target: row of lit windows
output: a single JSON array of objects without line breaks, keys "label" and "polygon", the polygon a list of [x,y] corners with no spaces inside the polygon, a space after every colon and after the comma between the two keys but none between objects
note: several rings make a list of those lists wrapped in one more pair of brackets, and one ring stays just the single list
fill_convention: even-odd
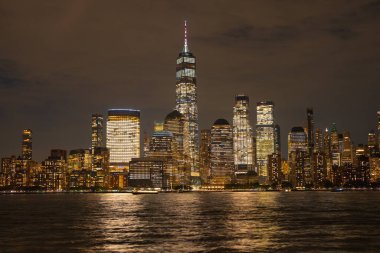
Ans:
[{"label": "row of lit windows", "polygon": [[176,77],[177,79],[183,77],[195,77],[195,69],[190,69],[186,68],[184,69],[178,70],[176,73]]},{"label": "row of lit windows", "polygon": [[140,122],[139,118],[135,116],[124,115],[118,116],[109,116],[107,124],[107,147],[110,151],[110,163],[128,163],[132,158],[136,158],[140,157]]},{"label": "row of lit windows", "polygon": [[177,64],[181,64],[182,62],[191,63],[195,63],[195,58],[191,57],[181,57],[177,59]]}]

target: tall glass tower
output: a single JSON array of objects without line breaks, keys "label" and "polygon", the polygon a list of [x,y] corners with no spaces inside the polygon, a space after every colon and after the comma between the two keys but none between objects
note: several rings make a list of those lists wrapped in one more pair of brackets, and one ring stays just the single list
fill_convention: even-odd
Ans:
[{"label": "tall glass tower", "polygon": [[187,24],[185,20],[184,25],[184,46],[177,59],[176,72],[176,105],[175,109],[181,113],[184,117],[184,153],[186,158],[191,166],[191,172],[192,176],[199,176],[198,159],[199,142],[198,125],[198,117],[196,83],[196,63],[195,56],[190,52],[187,40]]},{"label": "tall glass tower", "polygon": [[223,119],[217,119],[214,123],[211,129],[210,157],[211,167],[211,172],[212,184],[225,184],[230,182],[233,171],[234,164],[233,159],[233,139],[232,128],[227,120]]},{"label": "tall glass tower", "polygon": [[235,98],[235,105],[233,108],[233,140],[234,158],[235,170],[238,172],[246,172],[252,168],[253,164],[253,147],[252,140],[253,142],[252,133],[252,128],[249,121],[249,97],[245,95],[237,95]]},{"label": "tall glass tower", "polygon": [[110,152],[110,165],[119,168],[123,168],[128,167],[129,163],[132,158],[140,158],[140,111],[131,109],[108,109],[107,130],[107,147]]},{"label": "tall glass tower", "polygon": [[261,182],[267,180],[268,174],[268,156],[276,152],[275,137],[276,131],[275,131],[274,108],[274,103],[270,101],[266,101],[257,103],[257,114],[256,137],[256,156],[258,168],[258,173],[261,178]]}]

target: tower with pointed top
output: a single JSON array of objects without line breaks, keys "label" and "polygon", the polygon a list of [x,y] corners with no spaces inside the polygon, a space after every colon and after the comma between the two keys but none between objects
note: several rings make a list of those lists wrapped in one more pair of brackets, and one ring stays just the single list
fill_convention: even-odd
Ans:
[{"label": "tower with pointed top", "polygon": [[180,52],[176,62],[176,105],[175,109],[183,115],[184,119],[184,152],[185,158],[191,166],[191,172],[192,176],[199,176],[198,159],[199,144],[198,121],[197,96],[196,73],[196,60],[194,55],[189,50],[187,34],[187,23],[185,19],[184,26],[184,43],[182,51]]}]

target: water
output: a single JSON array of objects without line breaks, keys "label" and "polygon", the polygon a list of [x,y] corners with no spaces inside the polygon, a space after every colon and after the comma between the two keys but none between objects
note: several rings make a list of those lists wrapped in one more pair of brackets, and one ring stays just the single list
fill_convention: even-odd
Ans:
[{"label": "water", "polygon": [[50,194],[0,195],[0,252],[380,252],[380,192],[345,192],[341,193],[321,192],[293,192],[289,193],[273,192],[251,193],[220,193],[193,193],[146,195],[116,194]]}]

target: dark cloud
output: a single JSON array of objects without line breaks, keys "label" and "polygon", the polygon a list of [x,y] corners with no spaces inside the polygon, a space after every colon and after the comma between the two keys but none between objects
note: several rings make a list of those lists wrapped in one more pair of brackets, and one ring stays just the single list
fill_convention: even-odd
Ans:
[{"label": "dark cloud", "polygon": [[379,19],[380,5],[380,1],[378,0],[374,0],[376,1],[371,1],[363,4],[360,8],[364,17],[368,17],[370,18],[374,17],[378,19]]},{"label": "dark cloud", "polygon": [[0,59],[0,89],[3,88],[16,88],[25,84],[25,80],[22,79],[22,75],[18,69],[17,66],[13,61],[5,59]]},{"label": "dark cloud", "polygon": [[246,24],[230,29],[221,35],[225,37],[237,40],[243,40],[251,42],[255,42],[270,43],[268,42],[280,43],[285,40],[293,39],[298,35],[296,27],[284,26],[277,26],[268,28],[251,26]]},{"label": "dark cloud", "polygon": [[344,40],[346,40],[354,38],[357,34],[351,29],[353,28],[342,26],[335,26],[337,27],[332,27],[329,29],[328,30],[332,35]]}]

